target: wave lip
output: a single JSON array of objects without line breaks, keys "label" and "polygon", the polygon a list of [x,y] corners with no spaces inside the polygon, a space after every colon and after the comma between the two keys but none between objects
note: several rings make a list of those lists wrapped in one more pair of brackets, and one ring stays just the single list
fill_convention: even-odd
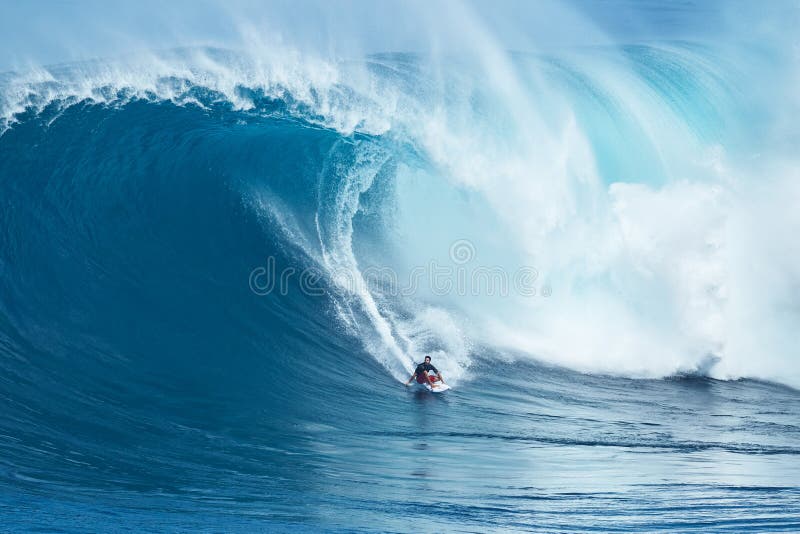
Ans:
[{"label": "wave lip", "polygon": [[40,112],[51,105],[61,109],[79,102],[118,105],[137,99],[151,101],[165,101],[180,105],[193,105],[205,108],[221,104],[231,109],[262,114],[283,113],[346,133],[358,131],[380,133],[388,128],[387,118],[381,114],[381,103],[347,84],[347,65],[300,57],[290,49],[275,50],[267,61],[244,53],[215,48],[182,48],[159,53],[148,53],[82,63],[38,68],[22,72],[5,73],[0,79],[0,125],[5,132],[15,121],[15,117],[27,111]]}]

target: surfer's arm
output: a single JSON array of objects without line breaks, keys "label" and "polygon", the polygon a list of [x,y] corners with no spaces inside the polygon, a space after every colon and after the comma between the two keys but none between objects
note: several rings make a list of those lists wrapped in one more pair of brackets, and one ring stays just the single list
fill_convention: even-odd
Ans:
[{"label": "surfer's arm", "polygon": [[410,378],[409,378],[405,384],[407,386],[409,385],[412,380],[416,377],[416,373],[412,374]]}]

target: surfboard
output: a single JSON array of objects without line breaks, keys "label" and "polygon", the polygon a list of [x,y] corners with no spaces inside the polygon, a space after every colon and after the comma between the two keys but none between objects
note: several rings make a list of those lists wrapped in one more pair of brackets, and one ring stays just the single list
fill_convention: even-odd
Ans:
[{"label": "surfboard", "polygon": [[441,393],[450,389],[450,387],[448,384],[437,382],[432,386],[429,384],[422,385],[429,391],[433,393]]}]

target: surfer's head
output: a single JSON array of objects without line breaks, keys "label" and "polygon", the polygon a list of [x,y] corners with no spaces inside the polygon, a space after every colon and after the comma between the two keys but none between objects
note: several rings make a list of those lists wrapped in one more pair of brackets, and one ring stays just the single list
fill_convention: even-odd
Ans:
[{"label": "surfer's head", "polygon": [[431,357],[428,355],[427,354],[424,358],[425,363],[430,363],[431,361]]}]

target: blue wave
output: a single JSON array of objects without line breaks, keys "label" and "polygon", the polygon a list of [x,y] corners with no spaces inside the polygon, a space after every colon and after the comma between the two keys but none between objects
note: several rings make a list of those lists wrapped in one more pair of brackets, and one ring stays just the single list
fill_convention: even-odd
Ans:
[{"label": "blue wave", "polygon": [[[799,398],[795,389],[755,377],[797,383],[781,342],[789,330],[776,326],[775,359],[750,365],[731,347],[742,341],[698,320],[733,315],[721,286],[737,277],[717,239],[721,219],[735,219],[736,202],[718,193],[721,180],[689,173],[694,162],[669,160],[688,147],[737,149],[745,137],[729,112],[740,105],[727,73],[708,66],[711,50],[627,48],[632,70],[611,69],[604,50],[575,58],[517,56],[509,60],[536,104],[547,103],[539,116],[516,94],[452,75],[440,89],[425,87],[421,57],[397,54],[370,57],[364,67],[385,91],[371,94],[343,79],[327,85],[233,83],[160,73],[128,85],[112,80],[103,63],[53,69],[45,83],[10,74],[2,83],[7,95],[22,84],[28,89],[20,102],[6,98],[0,148],[0,393],[0,513],[14,529],[103,530],[111,516],[131,528],[255,530],[408,530],[414,522],[424,530],[798,530]],[[342,288],[341,273],[361,279],[368,266],[389,266],[401,274],[442,253],[458,238],[469,238],[484,265],[511,266],[535,257],[553,296],[537,302],[434,295],[428,288],[396,299],[384,288]],[[442,397],[398,385],[423,353],[431,353],[456,387]],[[276,273],[292,273],[282,291],[254,292],[251,273],[269,263]],[[669,233],[647,215],[680,208],[690,227]],[[650,89],[639,102],[623,89],[634,82]],[[239,61],[224,50],[205,51],[215,62]],[[610,338],[632,327],[628,347]],[[315,272],[314,292],[305,287],[301,272]],[[537,163],[529,188],[519,185]],[[549,195],[540,205],[516,204]],[[652,347],[678,337],[663,352]],[[528,209],[532,226],[517,217]]]}]

